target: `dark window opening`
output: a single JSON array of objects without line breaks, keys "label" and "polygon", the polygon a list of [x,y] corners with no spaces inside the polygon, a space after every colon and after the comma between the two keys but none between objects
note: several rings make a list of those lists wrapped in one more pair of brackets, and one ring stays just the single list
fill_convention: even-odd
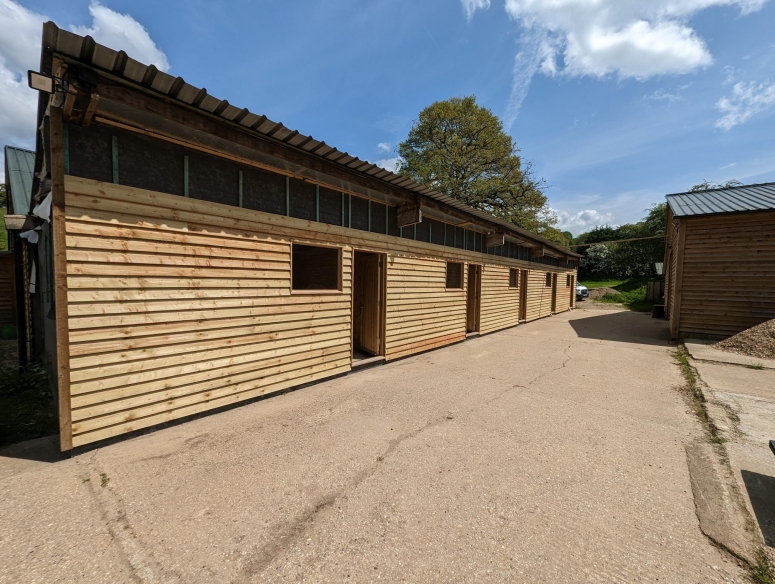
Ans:
[{"label": "dark window opening", "polygon": [[319,191],[319,221],[328,224],[342,226],[342,204],[343,196],[341,192],[334,191],[320,186]]},{"label": "dark window opening", "polygon": [[289,200],[290,204],[289,215],[296,218],[305,219],[311,221],[316,221],[316,186],[307,182],[291,178],[289,181]]},{"label": "dark window opening", "polygon": [[518,279],[518,270],[513,268],[511,268],[509,272],[509,287],[511,288],[515,288],[517,287]]},{"label": "dark window opening", "polygon": [[292,290],[340,290],[340,249],[297,244],[292,245]]},{"label": "dark window opening", "polygon": [[546,273],[546,284],[545,282],[546,287],[551,287],[552,283],[552,274],[550,273]]},{"label": "dark window opening", "polygon": [[385,234],[386,232],[387,206],[383,204],[371,201],[371,215],[370,230],[371,232]]},{"label": "dark window opening", "polygon": [[360,197],[352,196],[350,197],[351,211],[351,220],[350,227],[356,229],[367,231],[369,231],[369,200]]},{"label": "dark window opening", "polygon": [[463,289],[463,263],[447,262],[446,283],[446,288],[451,289]]}]

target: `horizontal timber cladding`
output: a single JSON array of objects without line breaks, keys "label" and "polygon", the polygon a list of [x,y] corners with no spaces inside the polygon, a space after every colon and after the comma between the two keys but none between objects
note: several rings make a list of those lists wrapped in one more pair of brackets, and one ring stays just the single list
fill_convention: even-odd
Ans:
[{"label": "horizontal timber cladding", "polygon": [[484,264],[482,272],[480,321],[480,332],[484,334],[512,326],[517,325],[519,321],[519,281],[516,287],[509,287],[509,266],[504,266]]},{"label": "horizontal timber cladding", "polygon": [[552,305],[552,287],[546,285],[546,271],[530,270],[528,275],[526,320],[529,321],[544,317],[551,315]]},{"label": "horizontal timber cladding", "polygon": [[[493,256],[381,234],[86,179],[66,176],[66,240],[73,446],[78,446],[349,371],[351,367],[351,284],[353,251],[358,248],[387,254],[385,357],[390,360],[465,339],[466,291],[445,289],[446,260],[483,264],[482,329],[494,330],[517,322],[518,291],[508,288],[508,266],[491,264]],[[291,247],[293,243],[336,246],[342,249],[341,291],[291,291]],[[532,318],[548,314],[552,291],[539,290],[538,306],[530,313]],[[505,264],[526,269],[531,264],[509,258],[497,258]],[[538,284],[544,282],[544,270],[531,276]]]},{"label": "horizontal timber cladding", "polygon": [[680,228],[685,230],[681,281],[676,283],[681,292],[679,311],[679,334],[692,333],[729,336],[775,317],[775,212],[755,213],[716,215],[681,219]]}]

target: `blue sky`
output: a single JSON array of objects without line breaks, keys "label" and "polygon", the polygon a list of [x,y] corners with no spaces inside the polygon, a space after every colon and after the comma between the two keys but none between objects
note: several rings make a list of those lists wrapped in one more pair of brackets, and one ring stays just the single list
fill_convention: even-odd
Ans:
[{"label": "blue sky", "polygon": [[389,166],[418,112],[433,101],[471,94],[503,120],[537,175],[546,179],[548,200],[561,219],[561,226],[577,234],[599,223],[617,224],[638,220],[650,204],[661,201],[665,193],[685,190],[704,179],[750,183],[775,181],[775,0],[445,0],[360,2],[345,0],[145,2],[120,0],[52,2],[0,0],[0,27],[18,32],[0,39],[0,143],[32,146],[35,102],[20,73],[38,63],[40,23],[47,18],[147,62],[151,61],[213,94],[366,159]]}]

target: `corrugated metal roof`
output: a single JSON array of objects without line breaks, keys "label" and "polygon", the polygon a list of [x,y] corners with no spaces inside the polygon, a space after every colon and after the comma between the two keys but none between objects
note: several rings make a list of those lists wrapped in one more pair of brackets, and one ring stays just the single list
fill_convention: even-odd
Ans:
[{"label": "corrugated metal roof", "polygon": [[176,78],[159,70],[153,65],[147,66],[131,58],[123,51],[116,51],[98,44],[89,36],[84,37],[58,28],[52,21],[44,24],[44,51],[48,49],[106,71],[188,105],[226,120],[268,138],[279,141],[326,160],[385,182],[394,187],[398,187],[445,204],[483,220],[500,226],[515,236],[520,236],[570,256],[581,257],[543,237],[515,226],[486,212],[475,209],[451,197],[428,188],[412,180],[389,171],[330,146],[323,142],[284,127],[281,123],[271,121],[264,115],[252,114],[247,108],[241,109],[208,94],[206,89],[190,85],[181,77]]},{"label": "corrugated metal roof", "polygon": [[35,160],[35,152],[9,146],[5,146],[4,150],[6,170],[6,181],[10,190],[10,212],[17,214],[27,214],[30,210],[30,206]]},{"label": "corrugated metal roof", "polygon": [[684,217],[723,213],[735,213],[768,210],[775,210],[775,183],[764,183],[760,184],[714,189],[703,191],[672,194],[666,196],[674,217]]}]

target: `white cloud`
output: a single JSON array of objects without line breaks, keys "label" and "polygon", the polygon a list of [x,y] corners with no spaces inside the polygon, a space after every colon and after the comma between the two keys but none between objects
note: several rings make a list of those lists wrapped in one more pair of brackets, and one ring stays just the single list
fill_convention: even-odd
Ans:
[{"label": "white cloud", "polygon": [[387,158],[378,160],[373,163],[384,169],[392,172],[396,172],[401,159],[400,157],[394,157],[392,158]]},{"label": "white cloud", "polygon": [[754,82],[747,83],[738,82],[733,87],[731,96],[721,98],[716,104],[716,108],[724,115],[716,121],[716,127],[725,130],[729,130],[736,126],[745,122],[754,115],[775,105],[775,83],[764,82],[758,84]]},{"label": "white cloud", "polygon": [[381,142],[377,144],[377,150],[380,152],[386,153],[391,151],[392,147],[391,143],[385,142]]},{"label": "white cloud", "polygon": [[[26,71],[39,69],[41,47],[42,25],[49,17],[30,10],[11,0],[0,0],[0,30],[5,31],[0,37],[0,145],[12,145],[30,148],[34,147],[37,104],[37,92],[28,88]],[[154,63],[159,69],[168,70],[169,65],[166,57],[149,37],[147,31],[129,15],[121,15],[93,1],[90,7],[93,22],[91,27],[71,27],[76,33],[92,35],[96,41],[116,49],[123,49],[132,57],[147,63]],[[0,179],[4,179],[4,166],[0,149]]]},{"label": "white cloud", "polygon": [[727,164],[719,168],[719,170],[723,170],[731,168],[737,165],[736,161],[731,163]]},{"label": "white cloud", "polygon": [[476,10],[481,9],[488,9],[490,6],[490,0],[461,0],[466,16],[469,21],[471,20]]},{"label": "white cloud", "polygon": [[683,98],[679,92],[672,93],[660,88],[651,94],[644,96],[644,98],[649,100],[656,101],[662,101],[670,103],[677,101],[681,101]]},{"label": "white cloud", "polygon": [[[505,118],[507,129],[515,121],[533,76],[539,71],[546,75],[585,76],[602,77],[614,75],[621,79],[642,80],[656,76],[685,74],[711,64],[713,60],[705,42],[688,23],[700,11],[715,6],[736,6],[744,15],[758,10],[769,0],[505,0],[506,13],[521,26],[523,33],[515,63],[512,90]],[[468,15],[479,8],[486,9],[489,3],[473,0],[461,0]]]},{"label": "white cloud", "polygon": [[570,231],[576,235],[588,231],[596,226],[609,225],[614,221],[614,215],[611,213],[602,213],[596,210],[584,210],[574,213],[567,211],[556,211],[558,219],[558,228],[564,231]]},{"label": "white cloud", "polygon": [[129,14],[120,14],[93,0],[88,8],[93,20],[92,27],[78,26],[71,26],[72,31],[82,36],[89,35],[93,37],[96,42],[116,50],[123,50],[132,58],[146,64],[152,64],[162,71],[168,71],[170,66],[165,53],[158,48],[146,29]]}]

